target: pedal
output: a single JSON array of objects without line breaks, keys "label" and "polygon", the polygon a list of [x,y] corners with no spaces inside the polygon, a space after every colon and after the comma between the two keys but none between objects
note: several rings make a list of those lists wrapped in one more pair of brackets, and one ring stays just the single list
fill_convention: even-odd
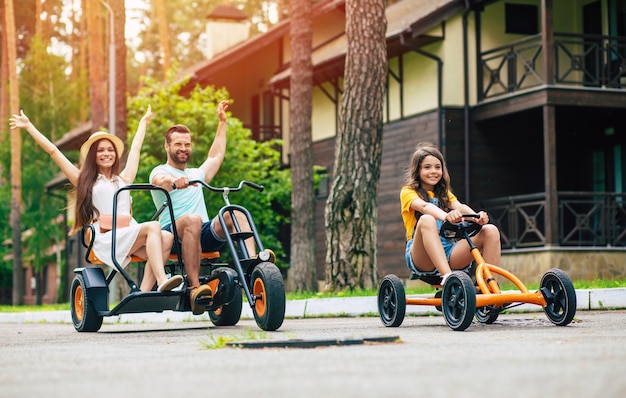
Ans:
[{"label": "pedal", "polygon": [[212,306],[214,302],[214,298],[210,295],[206,295],[204,296],[199,296],[196,298],[196,302],[198,305],[205,306],[205,307]]}]

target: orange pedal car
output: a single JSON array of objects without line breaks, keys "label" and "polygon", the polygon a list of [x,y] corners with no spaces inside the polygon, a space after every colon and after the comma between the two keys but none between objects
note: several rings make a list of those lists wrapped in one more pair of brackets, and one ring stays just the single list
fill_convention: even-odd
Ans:
[{"label": "orange pedal car", "polygon": [[[474,318],[481,323],[490,324],[496,321],[500,312],[525,303],[535,304],[542,307],[546,315],[553,324],[560,326],[568,325],[574,318],[576,311],[576,295],[574,287],[568,275],[560,269],[551,269],[542,276],[539,291],[529,292],[525,285],[511,273],[499,267],[485,262],[480,251],[473,243],[470,238],[478,233],[482,227],[478,224],[470,221],[463,221],[456,224],[445,222],[440,229],[440,235],[449,239],[466,239],[475,262],[463,270],[453,272],[447,279],[442,290],[438,290],[434,297],[426,298],[406,297],[404,286],[399,277],[391,274],[383,277],[378,290],[378,309],[381,321],[386,327],[397,327],[401,325],[405,316],[407,305],[427,305],[434,306],[443,313],[446,322],[451,329],[462,332],[470,326]],[[493,274],[506,278],[518,288],[519,292],[502,292]],[[416,277],[434,286],[441,284],[440,276]],[[462,217],[478,218],[474,213]]]}]

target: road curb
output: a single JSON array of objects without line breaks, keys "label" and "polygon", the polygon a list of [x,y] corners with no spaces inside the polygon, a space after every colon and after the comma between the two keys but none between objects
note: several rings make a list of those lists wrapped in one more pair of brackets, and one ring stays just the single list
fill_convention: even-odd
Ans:
[{"label": "road curb", "polygon": [[[287,301],[285,314],[285,318],[353,317],[358,316],[378,316],[377,296],[366,296],[364,297],[334,298],[317,298]],[[626,308],[626,288],[611,288],[607,289],[576,290],[577,302],[577,310],[595,310],[618,309]],[[193,315],[189,312],[166,311],[159,313],[139,313],[118,315],[104,318],[104,323],[121,323],[186,322],[211,321],[206,313],[198,316]],[[22,312],[0,313],[0,323],[72,323],[70,311],[37,311],[33,312]],[[438,312],[432,306],[407,306],[406,314],[414,315],[424,315]],[[523,304],[510,310],[512,312],[541,312],[541,307],[531,304]],[[244,302],[241,319],[253,319],[252,309]],[[432,295],[417,295],[411,297],[432,297]]]}]

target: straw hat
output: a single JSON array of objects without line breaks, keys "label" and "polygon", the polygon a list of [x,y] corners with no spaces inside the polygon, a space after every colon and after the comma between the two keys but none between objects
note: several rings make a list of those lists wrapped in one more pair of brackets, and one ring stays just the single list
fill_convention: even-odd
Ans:
[{"label": "straw hat", "polygon": [[101,139],[106,139],[112,142],[115,148],[118,159],[120,158],[123,152],[124,148],[124,144],[120,138],[107,132],[96,132],[91,135],[85,143],[83,143],[80,149],[80,159],[84,160],[92,145],[97,141]]}]

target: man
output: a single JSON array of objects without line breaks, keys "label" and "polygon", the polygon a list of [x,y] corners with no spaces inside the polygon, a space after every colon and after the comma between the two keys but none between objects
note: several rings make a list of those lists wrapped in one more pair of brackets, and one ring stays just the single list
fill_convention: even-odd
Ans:
[{"label": "man", "polygon": [[[208,183],[214,178],[221,166],[225,155],[228,101],[224,100],[218,104],[218,113],[219,123],[214,141],[211,146],[206,159],[199,168],[188,168],[187,164],[192,152],[192,139],[190,129],[183,125],[175,125],[169,128],[165,134],[165,148],[167,155],[167,163],[155,167],[150,174],[150,182],[167,190],[170,195],[176,223],[176,230],[181,242],[182,258],[186,270],[190,292],[190,301],[193,314],[198,315],[204,313],[205,307],[195,303],[197,298],[211,296],[212,292],[208,285],[200,285],[199,272],[202,252],[219,251],[224,245],[226,238],[218,218],[209,219],[205,205],[203,187],[199,185],[190,185],[189,180],[203,180]],[[172,231],[169,210],[161,212],[160,221],[163,230]],[[151,191],[155,207],[160,208],[165,201],[165,194],[160,191]],[[236,218],[241,229],[249,231],[250,227],[244,214],[237,213]],[[248,238],[246,245],[249,255],[255,254],[254,242]],[[232,231],[234,227],[229,215],[224,215],[227,226]],[[177,245],[173,245],[174,253]]]}]

